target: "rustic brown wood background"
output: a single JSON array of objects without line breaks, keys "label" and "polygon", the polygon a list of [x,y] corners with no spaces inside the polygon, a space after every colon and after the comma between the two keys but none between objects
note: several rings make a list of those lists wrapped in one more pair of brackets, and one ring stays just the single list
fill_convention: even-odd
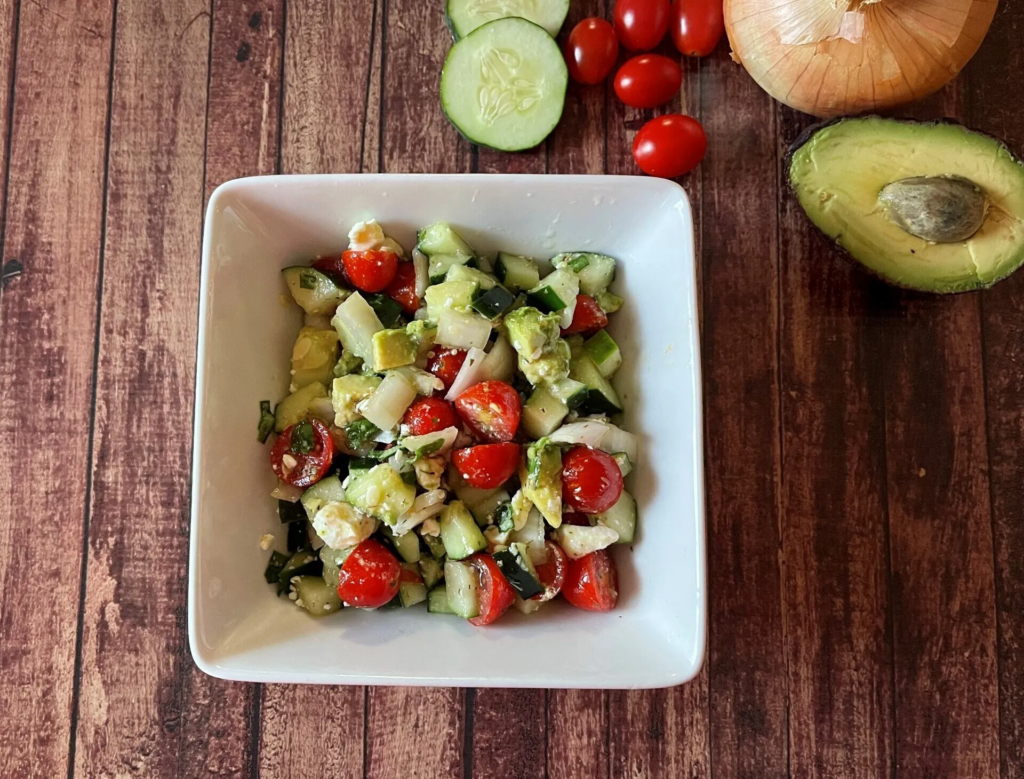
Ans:
[{"label": "rustic brown wood background", "polygon": [[[2,777],[500,777],[504,779],[603,777],[890,777],[1023,778],[1024,761],[1024,272],[988,292],[939,299],[891,291],[835,256],[785,193],[780,161],[789,142],[812,120],[773,103],[729,58],[726,45],[706,61],[688,61],[679,108],[702,118],[711,142],[703,167],[683,181],[694,205],[701,257],[707,449],[710,645],[704,671],[686,687],[642,692],[322,688],[224,683],[196,671],[187,648],[185,606],[191,433],[200,241],[205,200],[219,183],[238,176],[284,172],[433,172],[634,173],[629,141],[644,113],[625,110],[602,88],[571,88],[563,123],[542,149],[516,156],[472,148],[445,122],[437,100],[438,74],[449,40],[437,0],[0,0],[0,165],[4,283],[0,299],[0,771]],[[1024,150],[1024,1],[1004,2],[983,48],[958,80],[911,115],[955,116]],[[606,0],[574,0],[570,20],[609,13]]]}]

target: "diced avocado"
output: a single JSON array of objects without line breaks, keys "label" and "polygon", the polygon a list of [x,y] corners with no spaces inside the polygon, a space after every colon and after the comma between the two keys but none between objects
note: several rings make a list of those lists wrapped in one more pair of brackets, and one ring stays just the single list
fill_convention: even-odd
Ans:
[{"label": "diced avocado", "polygon": [[524,291],[532,289],[538,284],[540,279],[538,267],[534,260],[527,257],[499,252],[495,264],[495,275],[512,291]]},{"label": "diced avocado", "polygon": [[334,367],[333,372],[334,377],[339,377],[354,373],[359,372],[363,365],[363,360],[344,349],[342,349],[339,357]]},{"label": "diced avocado", "polygon": [[333,379],[339,346],[338,334],[333,330],[325,330],[308,327],[302,327],[293,348],[291,360],[291,382],[290,391],[294,392],[314,382],[318,382],[325,385]]},{"label": "diced avocado", "polygon": [[556,314],[543,314],[535,307],[527,306],[513,311],[505,317],[504,322],[511,343],[519,355],[526,360],[532,360],[538,358],[546,351],[553,349],[558,342],[560,333],[559,323],[560,317]]},{"label": "diced avocado", "polygon": [[526,497],[530,499],[551,527],[557,528],[561,525],[562,515],[561,476],[562,467],[561,448],[542,439],[530,444],[527,450],[527,473],[523,489]]},{"label": "diced avocado", "polygon": [[584,343],[583,350],[593,360],[603,378],[610,378],[619,368],[623,360],[618,346],[606,330],[602,329]]},{"label": "diced avocado", "polygon": [[411,508],[415,498],[415,487],[406,483],[398,472],[385,462],[365,472],[350,474],[346,487],[346,500],[357,508],[389,525],[394,525],[400,516],[404,514]]},{"label": "diced avocado", "polygon": [[445,309],[451,309],[463,312],[469,311],[478,288],[478,284],[474,281],[463,280],[445,282],[428,287],[424,297],[426,305],[427,315],[429,319],[437,321]]},{"label": "diced avocado", "polygon": [[337,591],[337,587],[330,587],[321,576],[310,576],[298,576],[291,584],[297,594],[296,605],[305,609],[312,617],[320,617],[336,612],[342,608],[342,603]]},{"label": "diced avocado", "polygon": [[495,286],[477,295],[472,304],[473,309],[492,321],[497,319],[509,311],[516,300],[509,291],[500,286]]},{"label": "diced avocado", "polygon": [[597,303],[602,310],[607,314],[611,314],[620,310],[624,303],[624,299],[616,294],[606,291],[597,293],[594,297]]},{"label": "diced avocado", "polygon": [[373,309],[359,293],[354,293],[338,306],[331,323],[337,331],[343,346],[350,353],[360,358],[367,364],[373,365],[373,335],[384,328]]},{"label": "diced avocado", "polygon": [[615,531],[618,535],[617,543],[629,543],[633,542],[637,517],[636,502],[628,492],[623,491],[619,499],[611,508],[604,512],[593,516],[592,520]]},{"label": "diced avocado", "polygon": [[427,322],[420,320],[414,320],[405,327],[407,333],[417,345],[417,349],[418,357],[423,357],[434,347],[437,332],[437,328],[436,324]]},{"label": "diced avocado", "polygon": [[552,259],[552,264],[557,268],[564,267],[574,272],[579,279],[579,291],[583,294],[593,297],[606,289],[615,278],[616,262],[614,258],[602,254],[583,252],[566,253]]},{"label": "diced avocado", "polygon": [[461,560],[486,547],[486,540],[463,502],[456,500],[445,506],[442,511],[440,520],[441,536],[449,560]]},{"label": "diced avocado", "polygon": [[428,257],[441,254],[460,256],[468,259],[474,256],[474,251],[464,239],[446,222],[438,222],[420,230],[418,236],[417,249]]},{"label": "diced avocado", "polygon": [[497,281],[493,276],[478,269],[462,265],[454,265],[450,267],[445,276],[445,282],[460,281],[469,281],[476,282],[481,290],[485,291],[491,289],[497,285]]},{"label": "diced avocado", "polygon": [[334,379],[332,387],[332,402],[335,412],[335,424],[340,427],[347,425],[359,418],[360,414],[356,409],[357,404],[372,395],[382,381],[381,377],[351,374]]},{"label": "diced avocado", "polygon": [[571,358],[575,358],[582,352],[583,348],[584,340],[583,336],[575,334],[565,336],[563,340],[569,345]]},{"label": "diced avocado", "polygon": [[282,274],[293,298],[307,313],[317,315],[331,315],[339,304],[352,293],[347,289],[316,269],[303,266],[294,266],[283,269]]},{"label": "diced avocado", "polygon": [[518,362],[518,366],[528,381],[535,386],[545,383],[554,383],[569,376],[570,370],[570,350],[568,344],[563,340],[559,339],[549,351],[545,351],[540,357],[532,360],[527,360],[520,355]]},{"label": "diced avocado", "polygon": [[543,310],[550,312],[560,311],[574,303],[579,292],[579,279],[574,273],[565,269],[557,269],[543,279],[532,289],[528,293],[528,299],[531,304]]},{"label": "diced avocado", "polygon": [[571,361],[569,377],[588,385],[588,395],[586,400],[579,409],[582,414],[604,414],[611,415],[622,411],[622,404],[616,392],[607,379],[603,377],[592,359],[586,354],[582,354]]},{"label": "diced avocado", "polygon": [[471,618],[477,616],[479,612],[479,575],[473,565],[449,559],[445,564],[445,584],[447,595],[447,603],[453,613],[464,618]]},{"label": "diced avocado", "polygon": [[412,364],[416,361],[418,354],[418,345],[415,339],[409,335],[405,329],[393,329],[379,331],[373,335],[373,341],[374,371],[379,372]]},{"label": "diced avocado", "polygon": [[569,410],[565,403],[554,396],[547,385],[542,385],[536,388],[522,408],[521,423],[524,430],[531,438],[536,439],[549,435],[557,429],[568,414]]},{"label": "diced avocado", "polygon": [[274,428],[276,432],[280,432],[310,416],[310,406],[315,400],[327,398],[326,386],[318,382],[313,382],[296,391],[278,403],[275,412],[275,421]]}]

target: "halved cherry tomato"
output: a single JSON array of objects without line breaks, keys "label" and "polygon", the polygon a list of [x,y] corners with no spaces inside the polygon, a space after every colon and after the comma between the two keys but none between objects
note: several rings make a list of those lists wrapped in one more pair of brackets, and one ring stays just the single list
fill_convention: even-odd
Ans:
[{"label": "halved cherry tomato", "polygon": [[613,26],[607,21],[601,18],[591,17],[580,21],[569,34],[565,49],[565,57],[570,76],[579,83],[590,85],[598,84],[606,78],[615,64],[618,54],[619,44]]},{"label": "halved cherry tomato", "polygon": [[386,250],[371,249],[363,251],[346,250],[343,254],[342,258],[347,277],[355,287],[363,291],[373,293],[382,291],[390,284],[396,275],[398,264],[398,255],[394,252]]},{"label": "halved cherry tomato", "polygon": [[587,514],[596,514],[609,510],[619,499],[623,489],[623,480],[620,468],[612,456],[602,451],[583,446],[576,446],[568,451],[563,458],[562,471],[562,493],[564,502],[577,511]]},{"label": "halved cherry tomato", "polygon": [[271,462],[273,471],[281,480],[298,487],[306,487],[321,479],[326,473],[332,462],[335,451],[334,442],[326,426],[316,419],[302,422],[285,429],[276,440],[271,451]]},{"label": "halved cherry tomato", "polygon": [[568,602],[574,606],[591,611],[608,611],[614,608],[618,598],[616,569],[613,558],[606,550],[598,550],[578,560],[569,559],[562,592]]},{"label": "halved cherry tomato", "polygon": [[385,290],[386,294],[401,304],[406,315],[412,316],[421,306],[421,301],[416,295],[416,276],[414,264],[410,262],[399,262],[394,277]]},{"label": "halved cherry tomato", "polygon": [[473,626],[483,626],[493,623],[511,606],[515,598],[515,592],[490,554],[478,553],[469,558],[468,562],[476,568],[479,578],[479,615],[468,620]]},{"label": "halved cherry tomato", "polygon": [[563,511],[562,524],[581,526],[590,526],[590,521],[586,515],[575,511]]},{"label": "halved cherry tomato", "polygon": [[521,401],[519,395],[511,385],[503,381],[490,380],[472,386],[456,398],[455,407],[459,415],[473,433],[487,441],[496,442],[507,442],[513,439],[519,426],[521,411]]},{"label": "halved cherry tomato", "polygon": [[682,81],[682,70],[674,60],[659,54],[642,54],[627,60],[617,71],[614,81],[614,89],[620,101],[629,106],[637,108],[653,108],[669,101],[679,92]]},{"label": "halved cherry tomato", "polygon": [[350,283],[348,279],[343,260],[342,255],[338,254],[319,258],[312,262],[311,266],[315,269],[320,271],[340,282],[347,284]]},{"label": "halved cherry tomato", "polygon": [[[545,540],[545,547],[547,558],[546,562],[535,566],[540,582],[545,587],[544,592],[532,597],[531,600],[542,602],[548,601],[556,597],[563,587],[567,571],[568,559],[565,553],[558,544],[550,540]],[[563,524],[566,519],[563,514]]]},{"label": "halved cherry tomato", "polygon": [[424,397],[417,400],[407,409],[402,421],[407,427],[410,435],[424,435],[458,425],[458,419],[451,404],[439,398]]},{"label": "halved cherry tomato", "polygon": [[428,355],[427,370],[443,382],[445,391],[450,389],[466,359],[467,351],[462,349],[435,347]]},{"label": "halved cherry tomato", "polygon": [[699,164],[707,150],[707,139],[701,124],[692,117],[676,114],[668,114],[648,121],[638,132],[633,141],[633,156],[639,167],[649,175],[668,178],[673,178],[687,173]]},{"label": "halved cherry tomato", "polygon": [[404,583],[419,584],[423,583],[423,578],[419,573],[403,566],[401,572],[399,582]]},{"label": "halved cherry tomato", "polygon": [[608,322],[608,317],[594,299],[586,295],[580,294],[577,299],[570,327],[561,329],[561,335],[566,335],[579,333],[590,335],[606,326]]},{"label": "halved cherry tomato", "polygon": [[662,40],[668,28],[670,12],[670,0],[617,0],[613,13],[614,27],[620,41],[625,48],[631,51],[644,51],[652,49]]},{"label": "halved cherry tomato", "polygon": [[673,42],[680,53],[691,56],[706,56],[714,50],[724,31],[723,0],[674,0],[671,9],[671,18],[670,25]]},{"label": "halved cherry tomato", "polygon": [[377,608],[389,602],[398,593],[402,569],[396,557],[383,544],[371,538],[364,541],[352,551],[341,567],[339,574],[338,594],[342,601],[351,606],[362,608]]},{"label": "halved cherry tomato", "polygon": [[464,480],[472,486],[482,489],[496,489],[506,482],[517,471],[520,460],[520,448],[518,444],[510,443],[494,443],[474,446],[457,450],[452,453],[451,461]]}]

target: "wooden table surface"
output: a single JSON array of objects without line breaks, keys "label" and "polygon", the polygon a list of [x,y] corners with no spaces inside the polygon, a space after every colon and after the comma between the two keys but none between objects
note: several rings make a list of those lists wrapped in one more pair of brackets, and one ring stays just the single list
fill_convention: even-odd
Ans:
[{"label": "wooden table surface", "polygon": [[[812,120],[774,103],[729,58],[726,44],[705,61],[688,61],[679,108],[702,118],[711,142],[704,164],[683,182],[693,202],[700,250],[706,437],[710,626],[708,657],[698,679],[680,688],[640,692],[326,688],[224,683],[197,672],[187,647],[185,594],[199,257],[204,203],[219,182],[254,173],[348,171],[631,173],[630,136],[647,114],[624,109],[603,88],[571,88],[562,124],[541,149],[516,156],[472,148],[444,121],[436,93],[440,66],[450,41],[436,0],[0,0],[0,118],[4,284],[0,305],[0,772],[5,777],[535,777],[936,777],[1021,779],[1024,764],[1024,272],[987,292],[940,298],[901,293],[876,282],[831,251],[785,191],[780,162],[787,145]],[[957,117],[1024,150],[1024,1],[1004,2],[983,48],[956,82],[909,115]],[[603,0],[574,0],[570,20],[608,13]]]}]

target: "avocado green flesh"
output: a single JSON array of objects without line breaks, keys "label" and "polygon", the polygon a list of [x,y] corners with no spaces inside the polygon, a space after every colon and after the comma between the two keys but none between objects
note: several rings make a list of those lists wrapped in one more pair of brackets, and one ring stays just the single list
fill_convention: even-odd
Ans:
[{"label": "avocado green flesh", "polygon": [[[815,225],[874,273],[897,285],[929,292],[959,292],[989,286],[1016,270],[1024,261],[1024,168],[999,141],[954,124],[922,124],[875,117],[843,119],[823,127],[792,153],[789,171],[790,182],[802,206]],[[878,198],[882,189],[893,182],[920,176],[959,176],[981,187],[989,203],[982,226],[967,240],[950,243],[932,243],[908,233],[889,218],[888,209]]]}]

